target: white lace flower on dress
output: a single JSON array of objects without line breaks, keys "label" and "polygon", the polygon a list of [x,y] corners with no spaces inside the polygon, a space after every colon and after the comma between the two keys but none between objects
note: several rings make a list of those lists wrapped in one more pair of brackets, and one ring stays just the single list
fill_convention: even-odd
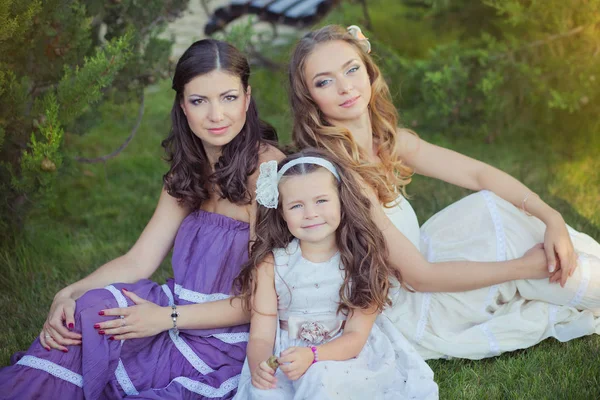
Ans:
[{"label": "white lace flower on dress", "polygon": [[257,180],[256,197],[256,201],[263,206],[269,208],[277,208],[279,195],[278,190],[277,165],[277,161],[273,160],[266,162],[264,162],[260,165],[259,176]]},{"label": "white lace flower on dress", "polygon": [[328,331],[322,323],[316,322],[303,322],[299,329],[298,337],[309,342],[313,344],[318,344],[324,341],[328,336]]}]

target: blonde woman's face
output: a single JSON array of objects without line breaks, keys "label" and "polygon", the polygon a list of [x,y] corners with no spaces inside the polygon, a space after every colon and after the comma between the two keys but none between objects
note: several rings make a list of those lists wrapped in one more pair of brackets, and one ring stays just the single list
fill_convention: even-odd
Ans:
[{"label": "blonde woman's face", "polygon": [[358,119],[366,113],[371,95],[371,86],[366,67],[358,53],[353,46],[343,41],[329,41],[316,46],[312,53],[307,57],[304,70],[304,78],[311,96],[327,120],[334,125]]}]

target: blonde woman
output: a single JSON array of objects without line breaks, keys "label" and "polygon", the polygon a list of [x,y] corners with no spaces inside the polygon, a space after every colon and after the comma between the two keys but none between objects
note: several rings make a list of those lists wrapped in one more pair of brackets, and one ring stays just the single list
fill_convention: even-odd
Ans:
[{"label": "blonde woman", "polygon": [[[369,55],[370,45],[357,27],[327,26],[307,34],[297,45],[291,59],[289,74],[294,125],[293,139],[299,148],[316,147],[325,149],[353,165],[374,201],[387,206],[374,208],[373,217],[385,236],[391,261],[411,290],[400,289],[392,307],[385,313],[425,359],[451,357],[478,359],[533,345],[550,336],[562,341],[600,332],[600,245],[591,238],[568,227],[560,214],[519,181],[491,166],[460,154],[428,143],[409,130],[398,128],[397,115],[387,86],[378,68]],[[413,172],[442,180],[477,192],[444,209],[420,227],[413,210],[402,194]],[[531,260],[519,258],[536,252],[536,246],[545,256],[543,272]]]}]

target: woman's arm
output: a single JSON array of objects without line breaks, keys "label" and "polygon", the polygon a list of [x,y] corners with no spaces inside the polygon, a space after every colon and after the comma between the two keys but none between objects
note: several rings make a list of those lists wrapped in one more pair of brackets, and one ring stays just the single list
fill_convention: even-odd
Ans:
[{"label": "woman's arm", "polygon": [[[319,361],[343,361],[357,357],[362,350],[368,338],[374,323],[379,314],[375,308],[372,308],[367,310],[355,309],[352,314],[348,317],[343,333],[341,336],[323,345],[315,346],[317,351]],[[281,369],[290,380],[295,380],[301,377],[311,365],[314,359],[313,351],[308,347],[292,347],[285,350],[279,359],[281,365]]]},{"label": "woman's arm", "polygon": [[534,247],[523,257],[513,260],[501,262],[487,262],[453,261],[433,263],[428,262],[414,245],[396,228],[386,215],[374,194],[371,194],[372,216],[377,226],[382,230],[388,249],[390,263],[401,272],[403,281],[415,290],[422,292],[455,292],[471,290],[519,279],[539,279],[548,277],[548,272],[546,266],[546,257],[542,247]]},{"label": "woman's arm", "polygon": [[70,331],[74,327],[75,300],[87,291],[95,288],[99,288],[115,282],[135,282],[140,279],[149,277],[158,267],[172,246],[177,231],[182,221],[189,211],[179,205],[176,199],[171,196],[163,189],[156,209],[152,217],[134,246],[125,254],[103,265],[86,277],[64,288],[55,295],[54,299],[40,337],[41,344],[47,349],[53,348],[67,352],[66,345],[75,345],[80,344],[81,335]]},{"label": "woman's arm", "polygon": [[431,144],[400,128],[398,138],[398,153],[401,159],[417,173],[442,180],[455,185],[476,191],[485,189],[493,192],[516,207],[523,208],[546,224],[547,228],[545,243],[549,271],[554,272],[556,268],[555,251],[558,255],[562,270],[561,281],[562,286],[576,265],[576,256],[564,221],[561,214],[548,205],[523,184],[516,179],[502,171],[485,163],[444,148]]}]

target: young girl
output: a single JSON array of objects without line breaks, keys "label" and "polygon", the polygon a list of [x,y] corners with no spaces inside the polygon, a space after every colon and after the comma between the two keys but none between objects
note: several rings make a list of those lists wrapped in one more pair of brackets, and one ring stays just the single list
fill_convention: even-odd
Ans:
[{"label": "young girl", "polygon": [[[437,398],[438,389],[433,379],[433,373],[406,341],[380,313],[390,303],[388,274],[396,274],[387,265],[385,256],[387,251],[383,236],[370,219],[370,202],[360,191],[355,180],[323,153],[315,150],[308,150],[282,160],[278,171],[276,162],[262,163],[257,184],[257,201],[260,205],[257,220],[257,241],[252,245],[251,259],[236,280],[245,304],[252,312],[247,358],[235,399],[362,399]],[[266,362],[272,354],[277,355],[278,368]]]},{"label": "young girl", "polygon": [[[253,197],[260,162],[282,158],[282,154],[265,139],[265,134],[273,135],[261,123],[251,96],[249,83],[250,69],[246,58],[228,43],[206,39],[195,43],[180,57],[173,77],[174,101],[171,113],[173,127],[164,144],[169,157],[170,170],[164,177],[164,187],[154,215],[131,250],[124,255],[105,264],[85,278],[66,287],[56,295],[41,333],[26,353],[14,354],[11,366],[0,370],[0,397],[4,399],[48,399],[193,398],[230,399],[234,395],[245,356],[248,333],[247,316],[238,303],[228,299],[233,280],[247,259],[251,223],[256,209]],[[148,280],[172,248],[174,278],[162,285]]]},{"label": "young girl", "polygon": [[[486,164],[446,149],[428,143],[406,129],[398,128],[396,110],[385,82],[369,53],[371,46],[357,27],[327,26],[306,34],[295,48],[289,65],[290,94],[294,116],[294,141],[300,148],[315,147],[322,148],[346,161],[361,177],[366,193],[375,192],[373,203],[386,204],[397,199],[390,208],[373,207],[373,218],[384,233],[390,253],[389,262],[401,272],[405,283],[417,292],[401,290],[391,309],[385,313],[424,358],[456,357],[478,359],[533,345],[550,336],[562,341],[600,332],[600,245],[590,237],[567,227],[561,215],[516,179]],[[443,180],[478,192],[442,210],[420,227],[412,207],[399,193],[408,182],[412,172]],[[527,264],[518,267],[510,263],[540,241],[544,243],[550,280],[535,275]]]}]

